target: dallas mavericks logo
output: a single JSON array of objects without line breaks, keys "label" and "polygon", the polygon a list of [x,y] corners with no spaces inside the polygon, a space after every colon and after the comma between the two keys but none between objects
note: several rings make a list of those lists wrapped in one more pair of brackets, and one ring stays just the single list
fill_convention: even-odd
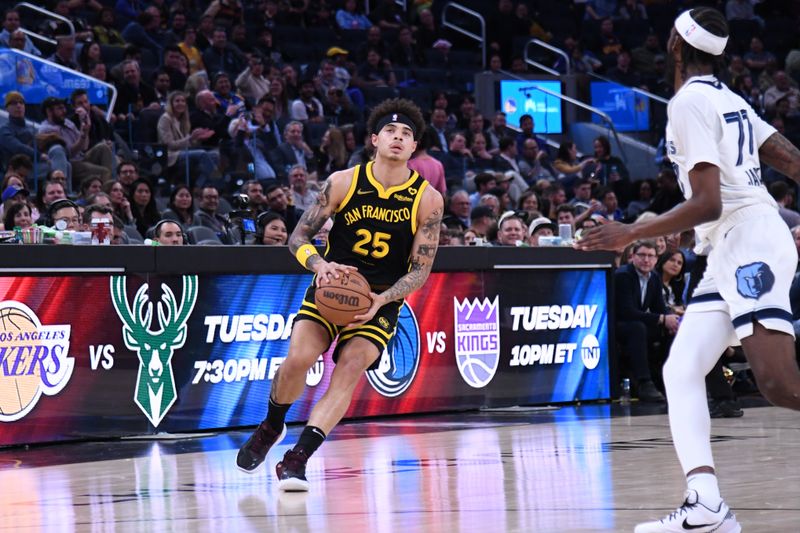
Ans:
[{"label": "dallas mavericks logo", "polygon": [[380,394],[387,397],[395,397],[400,395],[408,389],[415,377],[419,366],[420,356],[420,339],[418,322],[413,312],[407,303],[403,303],[399,315],[396,331],[382,355],[378,369],[366,372],[368,383]]},{"label": "dallas mavericks logo", "polygon": [[499,366],[500,344],[498,302],[500,297],[496,296],[492,302],[487,297],[481,301],[477,299],[460,301],[454,297],[455,341],[455,351],[457,366],[462,377],[467,384],[474,388],[483,388],[491,381]]},{"label": "dallas mavericks logo", "polygon": [[775,281],[775,277],[768,265],[762,262],[757,262],[738,267],[736,273],[737,290],[739,294],[746,298],[758,299],[764,294],[768,293],[773,287]]}]

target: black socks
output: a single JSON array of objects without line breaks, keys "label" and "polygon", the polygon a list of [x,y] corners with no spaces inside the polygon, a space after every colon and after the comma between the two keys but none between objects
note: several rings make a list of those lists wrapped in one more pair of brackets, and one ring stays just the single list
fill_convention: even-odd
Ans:
[{"label": "black socks", "polygon": [[291,406],[291,404],[280,404],[276,402],[270,397],[268,404],[268,411],[266,420],[271,428],[275,431],[279,433],[283,430],[283,428],[287,412]]},{"label": "black socks", "polygon": [[297,451],[301,448],[309,457],[319,448],[326,438],[326,434],[320,429],[314,426],[306,426],[293,450]]}]

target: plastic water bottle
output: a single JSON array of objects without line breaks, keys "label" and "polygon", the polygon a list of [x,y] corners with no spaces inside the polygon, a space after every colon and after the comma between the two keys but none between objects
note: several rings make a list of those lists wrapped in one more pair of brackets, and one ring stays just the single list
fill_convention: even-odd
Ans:
[{"label": "plastic water bottle", "polygon": [[631,400],[630,378],[623,378],[621,385],[621,390],[620,403],[624,405],[630,404]]}]

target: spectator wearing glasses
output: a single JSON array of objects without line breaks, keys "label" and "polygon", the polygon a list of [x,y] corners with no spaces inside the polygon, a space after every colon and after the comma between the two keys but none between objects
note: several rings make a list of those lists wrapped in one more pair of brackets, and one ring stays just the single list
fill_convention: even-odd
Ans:
[{"label": "spectator wearing glasses", "polygon": [[674,335],[678,328],[679,320],[678,315],[670,312],[666,306],[659,277],[654,271],[658,259],[655,243],[651,241],[639,241],[633,245],[631,263],[621,267],[615,274],[616,329],[618,342],[630,361],[630,370],[638,385],[638,397],[643,402],[661,402],[666,399],[654,385],[649,359],[655,343],[661,339],[664,329]]},{"label": "spectator wearing glasses", "polygon": [[51,204],[49,208],[48,213],[50,220],[50,225],[59,230],[81,231],[83,226],[79,208],[73,201],[66,199],[61,199]]}]

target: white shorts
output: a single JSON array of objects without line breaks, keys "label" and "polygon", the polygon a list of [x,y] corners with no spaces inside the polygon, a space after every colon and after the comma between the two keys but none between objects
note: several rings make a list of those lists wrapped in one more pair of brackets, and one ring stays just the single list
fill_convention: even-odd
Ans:
[{"label": "white shorts", "polygon": [[791,232],[776,210],[768,206],[752,206],[735,211],[722,223],[713,240],[706,271],[693,296],[687,312],[702,312],[712,310],[723,310],[729,314],[738,338],[742,339],[753,334],[753,322],[757,321],[768,329],[781,331],[794,336],[789,291],[798,263],[798,255]]}]

